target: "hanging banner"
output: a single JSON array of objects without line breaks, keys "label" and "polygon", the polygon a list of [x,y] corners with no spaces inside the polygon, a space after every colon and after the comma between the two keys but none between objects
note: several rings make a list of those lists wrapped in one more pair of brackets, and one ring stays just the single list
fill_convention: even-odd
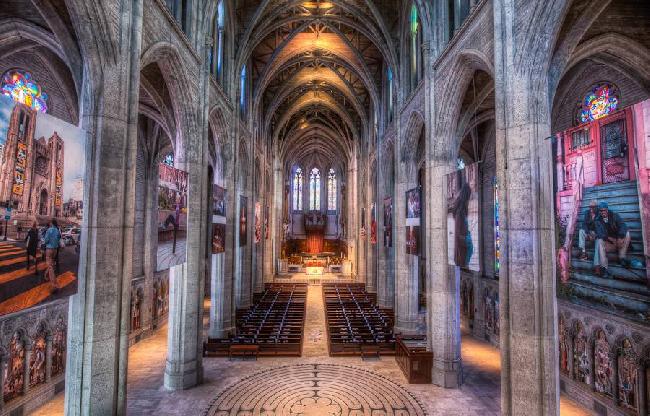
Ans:
[{"label": "hanging banner", "polygon": [[216,254],[225,253],[225,243],[226,229],[226,225],[222,223],[212,223],[212,253]]},{"label": "hanging banner", "polygon": [[373,202],[371,205],[371,219],[370,226],[371,230],[370,239],[371,244],[376,244],[377,242],[377,234],[376,213],[376,204]]},{"label": "hanging banner", "polygon": [[217,216],[226,217],[226,190],[219,185],[213,184],[213,191],[212,189],[213,196],[213,200],[212,215]]},{"label": "hanging banner", "polygon": [[392,201],[392,197],[386,197],[383,202],[384,210],[384,247],[392,247],[392,208],[393,210]]},{"label": "hanging banner", "polygon": [[158,209],[158,237],[157,270],[160,271],[185,262],[186,258],[187,205],[188,173],[163,163],[159,163]]},{"label": "hanging banner", "polygon": [[421,209],[420,192],[419,188],[414,188],[407,191],[406,194],[406,226],[420,226]]},{"label": "hanging banner", "polygon": [[256,244],[260,243],[262,239],[262,221],[261,204],[260,202],[256,202],[254,208],[255,233],[254,235]]},{"label": "hanging banner", "polygon": [[479,233],[479,209],[477,184],[478,172],[478,164],[475,163],[446,175],[447,183],[447,202],[448,212],[447,216],[448,246],[448,264],[475,271],[480,271],[478,243]]},{"label": "hanging banner", "polygon": [[247,197],[240,195],[239,221],[239,246],[242,247],[247,245],[247,235],[248,235],[247,231],[248,226],[247,219]]},{"label": "hanging banner", "polygon": [[630,300],[647,290],[650,282],[647,266],[650,220],[650,99],[622,109],[609,106],[616,97],[611,86],[603,83],[587,93],[575,126],[555,134],[555,217],[558,240],[557,247],[558,296],[648,324],[650,320],[647,303]]},{"label": "hanging banner", "polygon": [[10,98],[0,94],[0,202],[4,205],[9,204],[11,223],[6,219],[7,241],[0,241],[0,316],[66,297],[76,293],[83,214],[83,200],[85,165],[85,132],[79,128],[47,114],[38,112],[23,104],[16,103]]}]

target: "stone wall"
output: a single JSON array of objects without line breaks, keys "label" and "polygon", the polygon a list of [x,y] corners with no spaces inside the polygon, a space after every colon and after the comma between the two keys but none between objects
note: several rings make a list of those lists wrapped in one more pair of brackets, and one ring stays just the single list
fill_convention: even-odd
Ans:
[{"label": "stone wall", "polygon": [[592,410],[599,415],[647,415],[647,400],[650,394],[647,382],[650,371],[650,335],[647,328],[631,321],[558,299],[558,313],[560,372],[560,389],[585,407]]},{"label": "stone wall", "polygon": [[0,415],[19,415],[28,414],[49,400],[64,389],[67,340],[68,308],[68,299],[63,299],[18,313],[5,316],[0,321],[0,393]]}]

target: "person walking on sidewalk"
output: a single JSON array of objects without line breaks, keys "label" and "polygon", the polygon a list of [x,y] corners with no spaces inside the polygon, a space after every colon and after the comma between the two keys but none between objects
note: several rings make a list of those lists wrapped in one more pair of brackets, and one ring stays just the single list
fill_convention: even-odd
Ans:
[{"label": "person walking on sidewalk", "polygon": [[26,249],[27,271],[30,267],[30,257],[33,257],[34,261],[35,270],[35,274],[38,274],[38,265],[37,250],[39,242],[39,235],[36,221],[34,222],[28,232],[25,240],[26,244]]},{"label": "person walking on sidewalk", "polygon": [[56,219],[53,218],[48,229],[45,234],[44,240],[46,253],[46,262],[47,266],[45,275],[46,279],[50,281],[54,292],[58,291],[59,288],[56,280],[55,265],[57,251],[60,245],[61,236]]}]

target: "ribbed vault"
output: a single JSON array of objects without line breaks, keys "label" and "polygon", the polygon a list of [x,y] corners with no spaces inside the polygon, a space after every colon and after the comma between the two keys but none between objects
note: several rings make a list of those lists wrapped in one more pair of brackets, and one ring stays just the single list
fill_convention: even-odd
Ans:
[{"label": "ribbed vault", "polygon": [[237,11],[247,23],[237,59],[238,69],[246,65],[252,78],[252,109],[260,130],[284,165],[287,173],[295,164],[304,164],[308,159],[344,171],[355,152],[364,152],[371,134],[371,126],[380,105],[381,87],[384,71],[389,67],[395,72],[396,58],[392,39],[380,13],[372,1],[362,0],[305,1],[287,0],[269,0],[260,2],[243,2]]}]

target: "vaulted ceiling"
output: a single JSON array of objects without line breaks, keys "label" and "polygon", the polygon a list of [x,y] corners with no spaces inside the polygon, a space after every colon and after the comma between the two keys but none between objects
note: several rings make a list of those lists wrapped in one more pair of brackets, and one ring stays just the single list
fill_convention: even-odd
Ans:
[{"label": "vaulted ceiling", "polygon": [[260,129],[283,160],[287,169],[297,163],[315,159],[344,169],[354,149],[361,149],[370,136],[374,113],[380,106],[381,86],[386,67],[391,67],[395,73],[395,50],[389,28],[394,22],[386,25],[385,16],[392,16],[397,19],[399,1],[343,0],[324,1],[268,0],[239,3],[238,16],[244,23],[237,63],[239,68],[248,62],[253,84],[252,108]]}]

